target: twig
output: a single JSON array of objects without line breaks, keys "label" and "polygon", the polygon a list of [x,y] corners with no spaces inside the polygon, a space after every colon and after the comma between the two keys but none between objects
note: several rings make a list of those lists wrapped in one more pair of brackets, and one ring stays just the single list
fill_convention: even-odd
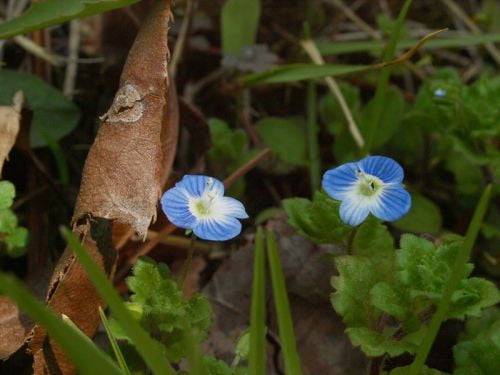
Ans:
[{"label": "twig", "polygon": [[79,20],[75,19],[70,22],[69,40],[68,47],[68,62],[66,67],[64,83],[63,90],[64,95],[69,98],[73,97],[75,89],[75,84],[77,75],[78,67],[78,57],[80,45],[80,24]]},{"label": "twig", "polygon": [[21,35],[13,37],[13,41],[24,49],[28,52],[41,59],[51,64],[52,65],[57,66],[61,65],[61,63],[57,56],[48,51],[44,48],[30,39]]},{"label": "twig", "polygon": [[[338,101],[348,125],[349,130],[357,146],[361,149],[364,145],[364,140],[355,121],[342,93],[333,77],[325,77],[324,79],[329,88]],[[324,65],[325,63],[313,39],[301,40],[301,45],[315,64]]]},{"label": "twig", "polygon": [[354,23],[362,30],[368,34],[374,39],[378,40],[382,38],[381,33],[374,29],[363,20],[354,12],[352,11],[350,7],[345,4],[342,0],[323,0],[326,2],[339,8],[345,15],[348,18]]},{"label": "twig", "polygon": [[247,173],[252,169],[263,159],[270,153],[270,148],[266,148],[261,151],[253,158],[234,172],[223,181],[225,189],[229,187],[239,178]]},{"label": "twig", "polygon": [[179,34],[172,54],[172,58],[169,65],[169,73],[173,80],[176,74],[177,66],[182,56],[191,24],[191,21],[194,8],[194,0],[186,0],[186,5],[184,17],[181,26]]},{"label": "twig", "polygon": [[[480,35],[482,34],[482,30],[475,24],[461,7],[456,3],[452,0],[441,0],[441,2],[445,4],[449,9],[453,13],[471,30],[473,34]],[[494,44],[490,42],[486,42],[484,45],[499,67],[500,65],[500,50],[498,50]]]}]

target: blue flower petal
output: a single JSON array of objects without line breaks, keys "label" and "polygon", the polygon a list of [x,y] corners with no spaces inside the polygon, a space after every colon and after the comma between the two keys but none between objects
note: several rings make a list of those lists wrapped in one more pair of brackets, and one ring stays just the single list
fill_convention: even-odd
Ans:
[{"label": "blue flower petal", "polygon": [[219,215],[224,216],[229,216],[241,219],[245,219],[249,217],[245,210],[244,205],[239,201],[233,198],[229,197],[219,197],[214,202],[213,210]]},{"label": "blue flower petal", "polygon": [[177,186],[164,193],[160,201],[163,211],[171,223],[181,228],[190,229],[194,226],[197,220],[191,213],[189,209],[189,200],[190,196],[187,190]]},{"label": "blue flower petal", "polygon": [[363,172],[377,177],[386,183],[402,183],[404,176],[404,172],[401,166],[396,162],[392,159],[387,157],[381,156],[370,156],[363,159],[358,163]]},{"label": "blue flower petal", "polygon": [[378,218],[384,221],[394,221],[399,219],[407,213],[411,206],[411,199],[410,195],[401,184],[391,184],[386,186],[378,199],[378,204],[371,206],[371,213]]},{"label": "blue flower petal", "polygon": [[210,190],[216,194],[214,195],[221,196],[224,194],[224,187],[222,182],[212,177],[201,175],[185,175],[181,181],[176,184],[176,187],[181,187],[186,189],[189,194],[193,197],[200,197],[203,193],[207,187],[209,179],[213,180],[212,181],[212,185]]},{"label": "blue flower petal", "polygon": [[356,226],[362,223],[368,216],[369,212],[368,204],[362,200],[354,199],[344,199],[340,206],[340,218],[344,223],[352,226]]},{"label": "blue flower petal", "polygon": [[233,238],[237,236],[241,231],[242,224],[236,218],[228,216],[224,216],[216,219],[207,219],[199,220],[198,224],[193,228],[193,232],[197,237],[205,240],[222,241],[228,240]]},{"label": "blue flower petal", "polygon": [[347,192],[351,189],[350,188],[358,179],[357,173],[358,169],[357,163],[346,163],[336,168],[329,170],[324,173],[322,183],[323,188],[331,198],[338,200],[342,200]]}]

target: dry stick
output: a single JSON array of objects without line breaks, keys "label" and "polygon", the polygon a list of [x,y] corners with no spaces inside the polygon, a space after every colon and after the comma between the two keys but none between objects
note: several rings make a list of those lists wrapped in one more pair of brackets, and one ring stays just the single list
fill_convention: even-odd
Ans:
[{"label": "dry stick", "polygon": [[171,79],[175,77],[178,64],[182,56],[188,33],[190,28],[192,16],[194,8],[194,0],[187,0],[186,5],[185,14],[181,26],[178,38],[174,48],[171,61],[169,67],[169,71]]},{"label": "dry stick", "polygon": [[[441,0],[441,2],[445,4],[449,9],[453,13],[463,22],[467,25],[467,26],[473,33],[477,35],[481,35],[482,31],[470,18],[464,10],[457,4],[452,0]],[[493,43],[487,42],[483,44],[497,64],[500,65],[500,52]]]},{"label": "dry stick", "polygon": [[[346,16],[361,29],[370,35],[373,39],[378,40],[382,39],[381,33],[374,29],[359,17],[356,13],[352,11],[350,7],[345,4],[342,0],[323,0],[328,3],[338,7],[339,9],[343,11]],[[414,64],[409,61],[407,63],[408,67],[417,77],[423,81],[427,78],[425,73]]]},{"label": "dry stick", "polygon": [[76,79],[77,75],[78,67],[78,57],[80,45],[80,21],[76,19],[70,22],[70,27],[68,49],[68,62],[66,67],[64,83],[63,92],[65,96],[71,99],[74,95]]},{"label": "dry stick", "polygon": [[[336,98],[348,123],[349,130],[357,146],[362,149],[365,143],[363,138],[342,93],[333,77],[325,77],[324,79],[329,88]],[[312,39],[309,39],[301,41],[301,45],[315,64],[324,65],[325,63],[316,45]]]},{"label": "dry stick", "polygon": [[28,52],[37,57],[49,63],[54,66],[58,66],[61,65],[61,61],[57,57],[57,56],[48,51],[43,47],[26,37],[19,35],[14,37],[13,36],[13,41]]},{"label": "dry stick", "polygon": [[341,0],[323,0],[326,2],[339,8],[345,15],[348,18],[354,23],[362,30],[369,34],[373,39],[380,40],[382,37],[380,32],[374,29],[363,20],[348,6]]},{"label": "dry stick", "polygon": [[[170,223],[163,229],[159,232],[157,236],[143,244],[130,258],[126,260],[121,269],[116,272],[115,283],[117,283],[124,278],[135,263],[138,258],[147,254],[160,242],[163,237],[172,233],[177,227]],[[252,159],[234,172],[223,181],[224,187],[227,188],[231,186],[237,179],[247,173],[252,169],[264,158],[270,153],[270,148],[266,148],[261,151]]]}]

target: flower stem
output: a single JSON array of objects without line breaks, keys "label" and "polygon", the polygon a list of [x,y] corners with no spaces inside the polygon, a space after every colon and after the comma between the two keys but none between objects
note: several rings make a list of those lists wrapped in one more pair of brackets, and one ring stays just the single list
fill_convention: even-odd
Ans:
[{"label": "flower stem", "polygon": [[321,173],[320,158],[318,144],[318,132],[316,110],[316,87],[315,82],[311,80],[308,82],[307,89],[307,130],[308,140],[309,166],[311,190],[311,195],[320,188]]},{"label": "flower stem", "polygon": [[417,375],[421,374],[422,369],[442,322],[446,319],[446,315],[450,307],[452,295],[456,289],[463,275],[464,268],[470,256],[471,251],[479,231],[490,200],[492,187],[490,183],[485,189],[477,206],[466,234],[465,240],[457,255],[452,271],[445,286],[441,300],[433,317],[425,335],[423,341],[419,347],[415,358],[409,369],[409,375]]},{"label": "flower stem", "polygon": [[182,272],[179,281],[179,288],[182,292],[184,286],[185,280],[190,267],[191,262],[193,257],[195,244],[196,240],[196,236],[192,232],[191,236],[189,249],[187,258],[183,266]]}]

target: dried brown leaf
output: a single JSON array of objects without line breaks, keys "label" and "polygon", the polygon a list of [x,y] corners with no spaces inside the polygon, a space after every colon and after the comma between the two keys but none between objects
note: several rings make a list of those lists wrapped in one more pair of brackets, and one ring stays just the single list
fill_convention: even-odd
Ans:
[{"label": "dried brown leaf", "polygon": [[19,312],[17,305],[12,301],[6,297],[0,295],[0,359],[2,360],[7,358],[16,351],[23,345],[26,334],[30,331],[33,326],[33,323]]},{"label": "dried brown leaf", "polygon": [[167,42],[168,22],[171,16],[169,2],[161,1],[155,3],[149,16],[143,24],[127,59],[120,81],[120,87],[108,112],[101,117],[101,126],[85,163],[81,187],[73,218],[73,222],[87,215],[115,220],[131,225],[140,235],[145,236],[147,229],[156,216],[156,209],[161,190],[161,176],[163,155],[161,137],[163,116],[166,110],[168,81],[167,66],[168,47]]},{"label": "dried brown leaf", "polygon": [[8,155],[16,141],[17,136],[19,132],[21,119],[21,111],[24,100],[23,92],[17,91],[13,98],[13,106],[0,106],[0,177],[2,172],[4,162],[8,159]]},{"label": "dried brown leaf", "polygon": [[[168,24],[171,17],[169,1],[155,1],[147,16],[131,49],[120,79],[120,87],[108,112],[101,117],[101,126],[87,158],[83,173],[81,186],[73,218],[74,231],[82,240],[84,246],[94,260],[112,280],[116,264],[116,245],[113,241],[112,228],[117,222],[129,225],[141,235],[145,235],[150,222],[154,219],[161,188],[161,181],[173,161],[177,136],[177,126],[170,111],[175,110],[175,105],[170,108],[167,104],[167,92],[168,86],[167,65],[168,51],[167,38]],[[99,323],[98,306],[103,303],[85,272],[68,248],[54,271],[47,295],[48,305],[57,313],[66,315],[86,334],[90,336],[94,334]],[[74,367],[57,345],[49,339],[44,328],[37,325],[30,340],[30,348],[34,356],[34,374],[74,374]]]}]

